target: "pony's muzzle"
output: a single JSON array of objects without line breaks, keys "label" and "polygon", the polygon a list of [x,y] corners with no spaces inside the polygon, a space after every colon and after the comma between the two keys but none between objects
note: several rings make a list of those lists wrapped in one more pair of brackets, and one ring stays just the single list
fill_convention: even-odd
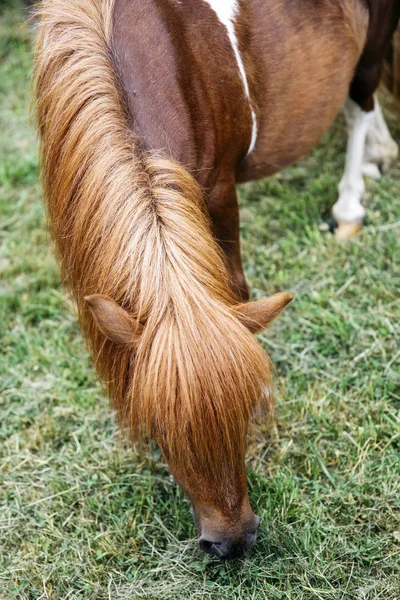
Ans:
[{"label": "pony's muzzle", "polygon": [[255,527],[249,531],[245,531],[239,536],[234,536],[226,535],[222,537],[213,539],[211,536],[201,536],[199,540],[199,546],[204,552],[211,555],[224,560],[228,560],[244,556],[248,550],[252,547],[256,539],[258,533],[260,521],[259,517],[255,517]]}]

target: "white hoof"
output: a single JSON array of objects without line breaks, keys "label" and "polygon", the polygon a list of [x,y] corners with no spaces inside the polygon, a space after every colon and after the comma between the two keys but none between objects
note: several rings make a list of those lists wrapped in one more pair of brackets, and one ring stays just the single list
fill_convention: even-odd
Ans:
[{"label": "white hoof", "polygon": [[339,222],[336,231],[336,238],[341,241],[350,239],[354,237],[361,231],[362,227],[362,222],[349,223],[345,222]]}]

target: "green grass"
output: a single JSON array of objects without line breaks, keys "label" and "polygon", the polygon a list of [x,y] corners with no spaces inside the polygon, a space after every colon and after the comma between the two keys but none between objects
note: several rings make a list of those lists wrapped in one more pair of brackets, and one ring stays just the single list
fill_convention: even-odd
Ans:
[{"label": "green grass", "polygon": [[[381,183],[368,185],[368,225],[355,241],[340,246],[332,236],[319,232],[319,222],[334,201],[344,157],[345,136],[342,118],[309,157],[270,180],[241,188],[242,232],[246,271],[255,297],[283,289],[293,290],[297,299],[262,339],[277,368],[279,440],[269,444],[260,434],[249,457],[249,483],[252,504],[262,519],[261,535],[250,557],[224,565],[201,554],[196,545],[189,503],[172,480],[155,449],[152,455],[135,453],[120,437],[117,426],[92,370],[71,306],[60,286],[58,271],[52,255],[40,197],[35,134],[29,120],[30,33],[22,25],[23,13],[15,1],[0,9],[0,435],[0,599],[150,599],[393,600],[400,599],[400,434],[399,315],[400,266],[400,164]],[[400,123],[391,118],[391,128],[399,141]]]}]

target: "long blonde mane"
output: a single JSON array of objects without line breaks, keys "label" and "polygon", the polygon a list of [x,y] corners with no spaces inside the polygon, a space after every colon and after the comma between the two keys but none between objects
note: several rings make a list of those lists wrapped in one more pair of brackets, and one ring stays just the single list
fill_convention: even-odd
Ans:
[{"label": "long blonde mane", "polygon": [[[250,416],[263,389],[270,389],[269,361],[264,351],[235,315],[227,271],[220,250],[213,238],[201,191],[192,176],[179,164],[143,151],[140,136],[132,130],[113,55],[111,36],[113,0],[46,0],[39,6],[40,20],[36,52],[35,75],[44,190],[50,222],[64,279],[77,302],[81,324],[93,354],[97,372],[105,383],[121,421],[137,437],[144,428],[157,439],[169,460],[193,474],[205,473],[218,482],[223,470],[232,464],[244,445]],[[135,348],[117,347],[98,330],[84,301],[84,296],[95,293],[109,296],[143,324],[143,332]]]}]

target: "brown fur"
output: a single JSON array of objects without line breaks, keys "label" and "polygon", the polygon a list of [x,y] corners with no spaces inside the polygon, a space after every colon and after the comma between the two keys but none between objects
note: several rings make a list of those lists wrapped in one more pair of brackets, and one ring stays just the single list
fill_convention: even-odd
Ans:
[{"label": "brown fur", "polygon": [[373,110],[374,106],[374,100],[373,96],[379,85],[384,71],[385,61],[389,51],[392,37],[397,27],[400,16],[400,3],[396,0],[375,0],[369,3],[369,18],[366,41],[363,50],[362,54],[358,62],[350,88],[349,95],[363,110],[368,112]]},{"label": "brown fur", "polygon": [[116,0],[113,28],[113,46],[131,120],[137,124],[145,149],[160,150],[185,166],[205,191],[205,200],[215,236],[226,256],[236,295],[248,299],[248,290],[241,263],[239,231],[239,215],[235,183],[273,174],[308,152],[318,141],[333,121],[348,93],[350,83],[365,42],[368,24],[368,11],[363,0],[304,0],[288,3],[283,0],[248,0],[241,2],[235,29],[248,80],[252,105],[257,116],[258,132],[256,148],[246,157],[251,138],[252,122],[249,104],[225,28],[205,0],[186,0],[178,4],[175,0]]},{"label": "brown fur", "polygon": [[[210,503],[221,495],[222,485],[227,504],[238,499],[225,493],[227,488],[236,486],[236,479],[244,476],[244,450],[249,419],[263,387],[271,388],[268,357],[247,329],[242,325],[233,309],[235,303],[224,262],[213,238],[198,185],[185,169],[178,164],[142,150],[141,141],[129,125],[127,111],[114,67],[109,35],[113,4],[112,0],[82,2],[70,0],[66,9],[64,0],[54,0],[42,3],[36,55],[37,114],[40,128],[43,182],[52,231],[56,243],[64,280],[70,286],[78,305],[80,319],[94,356],[97,371],[105,383],[123,424],[128,424],[134,437],[138,436],[143,426],[158,440],[175,473],[189,493]],[[107,339],[85,304],[84,296],[100,294],[113,299],[139,323],[142,331],[137,342],[129,346],[118,346]],[[272,396],[268,393],[264,397],[269,404]],[[204,481],[210,482],[204,490]]]},{"label": "brown fur", "polygon": [[350,82],[365,41],[368,21],[368,12],[362,0],[305,0],[287,3],[280,0],[255,0],[249,4],[253,6],[252,22],[257,24],[253,29],[249,51],[255,64],[254,77],[249,84],[255,95],[259,117],[259,132],[255,151],[238,165],[236,177],[239,182],[267,176],[279,171],[311,150],[331,125],[347,96]]}]

